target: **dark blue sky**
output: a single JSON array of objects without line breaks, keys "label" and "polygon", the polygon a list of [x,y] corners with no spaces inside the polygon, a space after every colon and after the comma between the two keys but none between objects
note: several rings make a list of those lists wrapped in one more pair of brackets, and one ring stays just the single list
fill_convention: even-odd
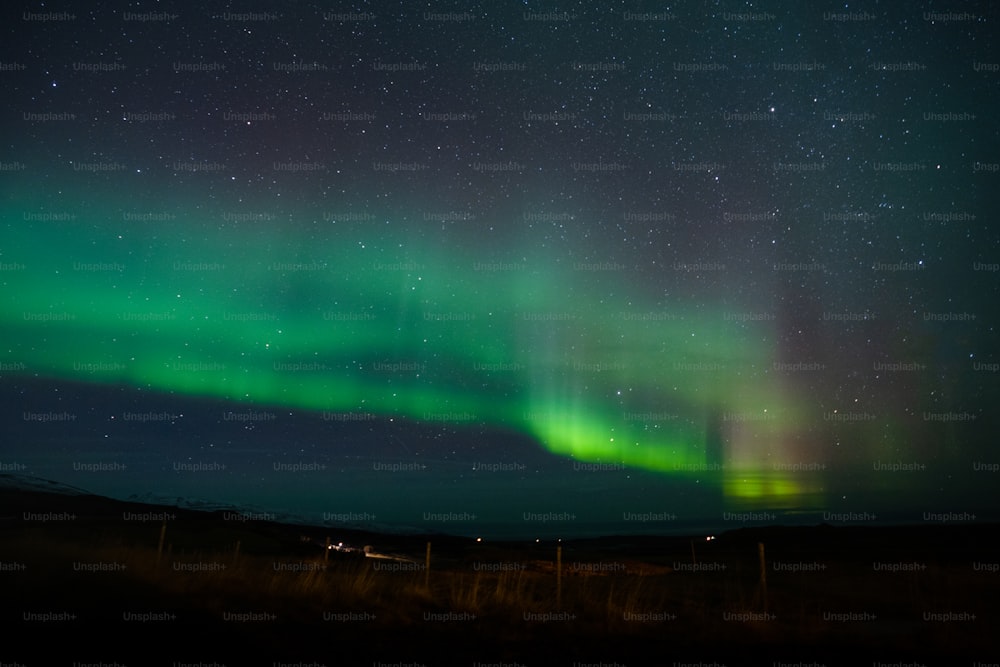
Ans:
[{"label": "dark blue sky", "polygon": [[515,534],[673,531],[749,511],[773,513],[773,521],[823,520],[824,513],[869,512],[915,521],[940,512],[995,511],[997,355],[999,133],[993,121],[1000,73],[992,45],[998,13],[992,5],[701,3],[648,7],[641,3],[468,5],[393,3],[196,8],[180,4],[135,2],[97,8],[9,6],[0,51],[0,427],[0,466],[118,496],[178,497],[252,506],[311,520],[345,512],[379,527]]}]

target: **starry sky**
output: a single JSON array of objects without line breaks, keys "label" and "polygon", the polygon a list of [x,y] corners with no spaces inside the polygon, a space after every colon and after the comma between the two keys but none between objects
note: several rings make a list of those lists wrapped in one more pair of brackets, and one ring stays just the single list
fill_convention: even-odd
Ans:
[{"label": "starry sky", "polygon": [[510,536],[665,532],[766,523],[974,520],[995,516],[1000,352],[997,348],[1000,144],[995,122],[1000,65],[992,47],[1000,12],[989,3],[616,3],[219,3],[113,2],[94,10],[49,2],[5,7],[0,59],[0,472],[40,476],[116,497],[237,505],[313,523]]}]

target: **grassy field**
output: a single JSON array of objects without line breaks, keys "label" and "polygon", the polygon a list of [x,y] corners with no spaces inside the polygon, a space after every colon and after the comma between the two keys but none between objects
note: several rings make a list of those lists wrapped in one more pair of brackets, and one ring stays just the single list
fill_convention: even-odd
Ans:
[{"label": "grassy field", "polygon": [[[11,631],[3,660],[30,664],[46,651],[69,651],[66,663],[173,664],[472,664],[662,664],[760,659],[831,664],[846,648],[863,663],[915,660],[925,664],[942,655],[995,663],[998,656],[993,630],[1000,625],[993,601],[1000,592],[1000,548],[992,545],[992,526],[959,527],[762,529],[733,531],[710,542],[688,538],[613,538],[552,543],[484,543],[442,536],[407,537],[349,534],[397,555],[396,560],[321,549],[327,530],[226,520],[218,514],[181,513],[166,523],[162,550],[159,544],[163,521],[122,521],[122,506],[106,499],[58,499],[6,494],[0,551],[3,627]],[[76,519],[24,520],[26,506],[33,512],[75,512]],[[427,541],[431,543],[430,569],[426,568]]]}]

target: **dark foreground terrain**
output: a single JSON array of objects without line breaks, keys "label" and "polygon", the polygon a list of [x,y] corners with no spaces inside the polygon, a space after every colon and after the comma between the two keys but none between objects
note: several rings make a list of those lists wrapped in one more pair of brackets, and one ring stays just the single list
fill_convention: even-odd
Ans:
[{"label": "dark foreground terrain", "polygon": [[3,629],[0,663],[28,665],[373,665],[676,665],[684,664],[967,665],[1000,663],[997,526],[980,524],[873,527],[758,528],[727,532],[715,538],[611,538],[543,543],[484,543],[444,536],[393,536],[255,521],[235,512],[203,512],[36,490],[2,489],[0,495],[0,625]]}]

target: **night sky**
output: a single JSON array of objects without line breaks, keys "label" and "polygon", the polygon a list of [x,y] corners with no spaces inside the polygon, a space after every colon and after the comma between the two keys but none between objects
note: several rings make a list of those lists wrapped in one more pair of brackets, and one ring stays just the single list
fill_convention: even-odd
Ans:
[{"label": "night sky", "polygon": [[1000,288],[997,8],[993,3],[373,3],[105,3],[98,10],[48,2],[4,7],[0,51],[0,472],[46,478],[115,497],[236,506],[280,518],[383,529],[511,536],[655,533],[767,524],[980,521],[996,517]]}]

